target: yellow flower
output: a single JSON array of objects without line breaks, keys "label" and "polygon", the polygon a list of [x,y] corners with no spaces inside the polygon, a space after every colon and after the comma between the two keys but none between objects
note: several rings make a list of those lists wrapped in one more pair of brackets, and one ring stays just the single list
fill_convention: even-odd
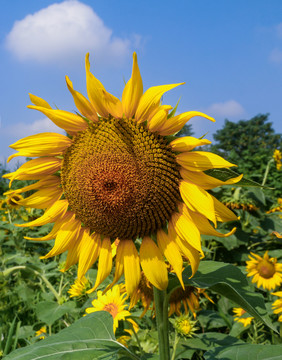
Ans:
[{"label": "yellow flower", "polygon": [[280,150],[276,149],[275,150],[273,154],[274,162],[275,160],[277,170],[280,170],[282,166],[281,159],[282,159],[282,155]]},{"label": "yellow flower", "polygon": [[70,297],[78,297],[86,294],[87,289],[91,286],[90,285],[89,280],[84,277],[80,278],[82,279],[76,279],[74,283],[68,291],[68,292],[70,295]]},{"label": "yellow flower", "polygon": [[[279,291],[271,294],[279,297],[279,299],[275,300],[273,304],[272,305],[273,312],[276,314],[282,313],[282,291]],[[282,322],[282,314],[280,314],[278,320],[280,322]]]},{"label": "yellow flower", "polygon": [[174,312],[178,315],[182,314],[181,313],[181,307],[183,303],[186,315],[190,310],[196,319],[196,310],[200,310],[200,306],[199,301],[200,294],[203,294],[209,301],[213,302],[207,294],[206,294],[204,289],[200,289],[192,286],[185,286],[184,290],[183,288],[178,288],[172,292],[169,301],[170,306],[169,313],[170,317]]},{"label": "yellow flower", "polygon": [[243,324],[244,326],[245,327],[249,325],[254,318],[250,316],[245,315],[243,315],[247,313],[246,312],[243,308],[233,308],[234,315],[234,320]]},{"label": "yellow flower", "polygon": [[40,338],[38,339],[43,339],[45,338],[47,333],[47,329],[46,326],[44,326],[37,331],[36,332],[36,336]]},{"label": "yellow flower", "polygon": [[[86,56],[86,86],[89,100],[73,88],[72,82],[66,77],[67,86],[81,115],[51,107],[46,101],[34,95],[29,95],[33,105],[27,107],[39,111],[68,133],[69,137],[55,133],[45,133],[29,136],[10,146],[19,152],[11,155],[8,161],[17,156],[36,157],[21,166],[18,170],[3,177],[10,179],[10,187],[14,180],[39,180],[33,184],[17,190],[17,194],[36,189],[32,195],[18,202],[22,206],[45,209],[45,213],[39,219],[17,226],[26,227],[55,223],[51,233],[37,240],[41,241],[56,238],[54,248],[42,258],[49,258],[68,251],[65,269],[78,262],[78,279],[82,278],[91,266],[98,260],[98,270],[93,292],[111,272],[113,265],[111,245],[116,239],[120,240],[116,249],[114,283],[124,274],[127,293],[131,296],[139,283],[141,274],[140,264],[149,281],[161,291],[167,287],[168,277],[164,256],[172,266],[182,285],[182,254],[188,258],[194,275],[203,256],[200,234],[224,237],[234,233],[235,229],[225,234],[217,232],[210,222],[216,227],[217,223],[238,219],[236,215],[222,204],[206,190],[225,184],[234,184],[241,179],[242,175],[224,182],[207,175],[204,170],[235,166],[217,155],[202,151],[192,151],[195,147],[210,144],[210,140],[191,137],[176,138],[171,136],[179,131],[192,117],[201,116],[213,121],[211,117],[196,111],[190,111],[174,116],[171,106],[160,104],[164,93],[182,84],[154,86],[143,93],[143,85],[135,53],[134,52],[132,74],[123,91],[121,100],[107,92],[103,85],[90,71],[89,55]],[[136,238],[143,240],[137,250],[135,243]],[[168,233],[162,229],[168,225]],[[151,238],[156,235],[157,242]]]},{"label": "yellow flower", "polygon": [[100,311],[107,311],[112,315],[113,319],[113,327],[114,333],[118,326],[118,321],[123,320],[132,314],[128,311],[124,309],[128,306],[125,303],[127,297],[126,293],[121,294],[121,285],[115,285],[112,289],[108,290],[103,296],[102,290],[97,292],[97,299],[93,300],[92,303],[93,307],[86,309],[86,313],[90,313]]},{"label": "yellow flower", "polygon": [[193,321],[189,316],[190,315],[184,314],[186,315],[181,315],[175,319],[171,320],[173,324],[174,327],[179,334],[185,337],[192,337],[198,329],[195,325],[197,321]]},{"label": "yellow flower", "polygon": [[263,257],[253,253],[251,253],[252,256],[248,255],[250,260],[246,262],[247,266],[246,269],[248,273],[247,275],[248,277],[253,276],[252,282],[257,284],[258,288],[262,286],[265,289],[271,290],[274,289],[281,284],[282,280],[282,264],[278,263],[276,258],[270,258],[267,250],[263,256]]}]

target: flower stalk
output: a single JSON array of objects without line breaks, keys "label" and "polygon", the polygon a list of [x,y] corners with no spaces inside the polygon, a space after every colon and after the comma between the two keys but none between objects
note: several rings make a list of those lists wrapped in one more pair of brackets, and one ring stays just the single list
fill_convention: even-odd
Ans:
[{"label": "flower stalk", "polygon": [[160,360],[170,360],[169,336],[168,331],[168,299],[166,291],[161,291],[154,287],[154,298],[156,314],[157,326],[158,331],[159,347],[159,356]]}]

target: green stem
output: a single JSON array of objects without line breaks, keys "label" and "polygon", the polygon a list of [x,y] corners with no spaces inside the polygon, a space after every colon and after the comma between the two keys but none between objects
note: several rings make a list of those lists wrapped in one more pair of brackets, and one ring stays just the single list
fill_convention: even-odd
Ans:
[{"label": "green stem", "polygon": [[55,289],[45,276],[40,273],[37,271],[27,266],[17,266],[10,268],[3,271],[3,276],[5,277],[9,275],[13,272],[19,270],[26,270],[31,271],[36,275],[42,279],[45,283],[46,285],[54,295],[58,301],[60,300],[60,296],[59,295]]},{"label": "green stem", "polygon": [[168,335],[168,303],[167,296],[165,291],[161,291],[154,287],[154,298],[156,314],[157,325],[159,344],[159,354],[160,360],[170,360],[169,338]]},{"label": "green stem", "polygon": [[266,182],[268,174],[270,169],[270,165],[274,160],[272,159],[268,161],[264,176],[263,181],[261,185],[264,186]]},{"label": "green stem", "polygon": [[171,360],[174,360],[175,358],[176,353],[177,345],[179,341],[179,337],[177,333],[177,331],[175,331],[175,337],[173,347],[173,351],[172,355]]}]

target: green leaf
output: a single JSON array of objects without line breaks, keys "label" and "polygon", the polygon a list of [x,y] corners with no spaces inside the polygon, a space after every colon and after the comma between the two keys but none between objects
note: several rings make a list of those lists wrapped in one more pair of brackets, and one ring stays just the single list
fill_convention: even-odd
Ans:
[{"label": "green leaf", "polygon": [[[268,315],[266,310],[263,296],[258,293],[251,292],[245,275],[241,271],[238,267],[226,263],[211,261],[201,261],[198,270],[192,279],[191,277],[191,268],[187,267],[183,273],[183,280],[185,285],[189,285],[205,289],[205,287],[229,299],[247,311],[251,315],[263,322],[274,331],[277,332],[276,328],[273,325]],[[177,287],[180,287],[178,280],[175,276],[169,283],[168,292],[170,292]]]},{"label": "green leaf", "polygon": [[[230,169],[224,168],[220,169],[210,169],[205,171],[206,174],[222,181],[226,181],[232,178],[239,176],[239,174],[234,171]],[[247,179],[243,177],[240,181],[233,185],[231,186],[237,186],[256,187],[270,189],[269,187],[263,186],[261,184],[249,179]]]},{"label": "green leaf", "polygon": [[103,311],[93,313],[83,317],[67,328],[55,335],[51,336],[44,340],[40,340],[35,344],[14,351],[7,356],[4,360],[61,360],[65,359],[72,360],[90,360],[103,358],[104,360],[109,359],[117,359],[117,354],[121,351],[126,353],[128,359],[139,359],[125,347],[116,341],[113,332],[113,321],[112,316],[108,313]]},{"label": "green leaf", "polygon": [[71,301],[65,303],[61,305],[60,306],[57,302],[45,301],[37,304],[35,309],[36,311],[37,316],[39,320],[50,326],[57,320],[63,316],[65,314],[73,310],[75,306],[75,302]]},{"label": "green leaf", "polygon": [[207,333],[201,334],[197,334],[197,337],[188,339],[185,339],[185,342],[183,342],[183,346],[184,345],[191,349],[191,348],[199,350],[208,350],[215,347],[219,347],[243,344],[246,344],[241,340],[236,338],[229,335],[224,334],[215,332],[209,332]]},{"label": "green leaf", "polygon": [[204,354],[204,358],[207,360],[221,359],[228,360],[249,359],[256,360],[280,360],[282,352],[282,345],[251,345],[248,344],[244,345],[235,346],[227,347],[220,347],[209,351]]}]

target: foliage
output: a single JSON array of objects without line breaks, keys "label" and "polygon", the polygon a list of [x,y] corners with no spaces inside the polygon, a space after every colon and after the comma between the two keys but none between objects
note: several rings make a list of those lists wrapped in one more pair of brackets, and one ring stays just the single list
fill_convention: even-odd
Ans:
[{"label": "foliage", "polygon": [[214,134],[215,144],[211,146],[211,151],[218,153],[222,156],[238,166],[238,172],[262,184],[265,172],[269,161],[271,161],[270,173],[267,179],[266,185],[275,189],[270,193],[276,196],[281,196],[282,190],[282,171],[277,171],[275,164],[272,158],[275,149],[282,150],[282,134],[276,134],[272,127],[272,123],[268,119],[268,114],[264,115],[258,115],[249,120],[241,120],[237,122],[226,120],[224,126]]}]

